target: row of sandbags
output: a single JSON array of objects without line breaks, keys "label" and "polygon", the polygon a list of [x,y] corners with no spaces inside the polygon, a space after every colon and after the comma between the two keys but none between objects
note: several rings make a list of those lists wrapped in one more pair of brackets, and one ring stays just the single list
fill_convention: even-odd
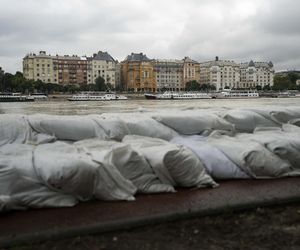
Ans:
[{"label": "row of sandbags", "polygon": [[298,176],[300,172],[300,127],[288,124],[279,129],[257,131],[252,134],[238,134],[234,136],[229,136],[217,130],[209,136],[176,136],[169,142],[161,139],[132,135],[128,135],[123,138],[122,142],[102,140],[98,138],[71,142],[59,141],[37,145],[23,144],[7,144],[0,147],[0,211],[33,207],[72,206],[79,202],[93,199],[108,200],[134,200],[135,193],[146,193],[175,192],[175,187],[216,187],[214,180],[225,179],[276,178],[291,176]]},{"label": "row of sandbags", "polygon": [[0,211],[33,207],[72,206],[78,202],[92,199],[109,200],[133,200],[136,193],[175,192],[175,187],[213,187],[217,186],[213,179],[252,178],[275,178],[299,175],[300,153],[300,109],[296,108],[277,109],[225,110],[212,112],[200,110],[194,110],[137,114],[72,116],[27,115],[0,115]]},{"label": "row of sandbags", "polygon": [[134,113],[130,114],[119,114],[107,118],[105,115],[69,116],[37,115],[11,115],[5,114],[0,116],[0,146],[9,143],[26,143],[37,144],[59,140],[65,140],[76,141],[91,138],[110,139],[120,141],[127,135],[131,134],[151,137],[163,139],[168,141],[179,135],[193,135],[197,134],[208,135],[213,131],[218,130],[227,131],[232,134],[239,133],[253,133],[256,129],[267,128],[279,128],[284,124],[288,123],[300,126],[300,108],[295,107],[291,108],[253,109],[238,109],[217,111],[205,110],[192,110],[165,112],[160,112],[145,114]]},{"label": "row of sandbags", "polygon": [[79,201],[85,201],[93,199],[106,200],[134,200],[135,193],[146,193],[175,192],[175,187],[213,187],[217,186],[213,179],[207,174],[204,166],[192,151],[183,146],[173,144],[163,140],[137,136],[125,136],[122,142],[93,139],[78,141],[74,143],[63,142],[59,141],[37,145],[21,144],[6,144],[0,148],[0,211],[5,211],[16,209],[47,207],[72,206]]}]

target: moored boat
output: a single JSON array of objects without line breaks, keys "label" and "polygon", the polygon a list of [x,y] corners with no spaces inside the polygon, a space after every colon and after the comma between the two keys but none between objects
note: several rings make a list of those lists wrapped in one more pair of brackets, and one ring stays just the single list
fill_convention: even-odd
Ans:
[{"label": "moored boat", "polygon": [[112,93],[99,94],[95,93],[84,93],[80,94],[74,95],[70,98],[67,99],[70,101],[107,101],[125,100],[129,99],[125,96]]},{"label": "moored boat", "polygon": [[147,93],[144,95],[146,99],[155,99],[172,100],[193,99],[211,99],[212,97],[209,93],[199,92],[163,92],[165,93],[151,94]]},{"label": "moored boat", "polygon": [[18,93],[0,93],[0,102],[33,102],[34,100],[34,98],[30,96],[24,95],[22,95]]},{"label": "moored boat", "polygon": [[42,93],[33,93],[29,95],[35,99],[33,100],[40,101],[45,101],[49,100],[48,96],[46,94]]},{"label": "moored boat", "polygon": [[216,94],[216,98],[225,98],[223,99],[232,98],[257,98],[259,97],[259,93],[257,91],[253,90],[224,90],[221,92]]}]

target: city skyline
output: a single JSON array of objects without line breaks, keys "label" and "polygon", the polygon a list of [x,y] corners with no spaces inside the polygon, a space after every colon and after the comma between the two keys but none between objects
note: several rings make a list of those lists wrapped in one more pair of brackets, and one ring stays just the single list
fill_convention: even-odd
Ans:
[{"label": "city skyline", "polygon": [[100,1],[92,0],[88,1],[78,0],[73,1],[67,0],[62,1],[50,0],[41,1],[33,0],[22,1],[10,0],[0,0],[2,11],[0,19],[0,66],[7,72],[22,71],[22,59],[28,53],[44,50],[51,54],[90,56],[96,51],[108,51],[117,61],[123,61],[130,52],[144,52],[149,58],[158,59],[162,58],[175,59],[181,59],[187,56],[199,62],[213,60],[216,55],[225,60],[231,60],[245,62],[250,60],[257,61],[273,61],[276,71],[300,68],[300,59],[297,52],[300,48],[300,31],[297,27],[300,17],[299,3],[291,0],[286,1],[280,0],[256,0],[248,1],[226,0],[198,1],[194,0],[184,1],[131,0],[125,1],[114,0],[108,1]]}]

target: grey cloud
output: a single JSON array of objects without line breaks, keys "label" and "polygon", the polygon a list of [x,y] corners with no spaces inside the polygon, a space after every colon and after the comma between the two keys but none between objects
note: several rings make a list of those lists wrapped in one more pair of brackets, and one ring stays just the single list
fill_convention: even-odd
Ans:
[{"label": "grey cloud", "polygon": [[247,0],[243,1],[233,0],[163,0],[129,0],[125,1],[117,0],[21,0],[0,0],[1,11],[0,20],[0,66],[9,71],[21,70],[21,62],[26,53],[44,50],[52,54],[67,54],[90,55],[99,50],[107,50],[115,59],[122,60],[131,52],[143,52],[153,58],[182,58],[187,55],[197,60],[202,61],[213,59],[217,55],[224,59],[230,59],[238,61],[257,60],[273,60],[276,69],[291,68],[300,68],[300,61],[296,53],[300,50],[300,31],[297,26],[300,21],[300,3],[292,0]]}]

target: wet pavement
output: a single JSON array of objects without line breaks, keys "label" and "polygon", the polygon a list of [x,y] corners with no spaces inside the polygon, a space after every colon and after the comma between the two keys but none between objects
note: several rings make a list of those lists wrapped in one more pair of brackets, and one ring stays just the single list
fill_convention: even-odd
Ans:
[{"label": "wet pavement", "polygon": [[206,188],[197,190],[183,189],[174,194],[137,195],[135,201],[130,202],[126,201],[109,202],[99,201],[94,201],[78,204],[76,207],[64,208],[39,209],[24,211],[17,211],[6,213],[0,215],[0,247],[10,246],[27,242],[33,242],[91,234],[136,227],[144,225],[194,217],[256,207],[269,206],[300,201],[300,177],[271,180],[238,180],[224,181],[220,182],[220,187],[213,189]]}]

